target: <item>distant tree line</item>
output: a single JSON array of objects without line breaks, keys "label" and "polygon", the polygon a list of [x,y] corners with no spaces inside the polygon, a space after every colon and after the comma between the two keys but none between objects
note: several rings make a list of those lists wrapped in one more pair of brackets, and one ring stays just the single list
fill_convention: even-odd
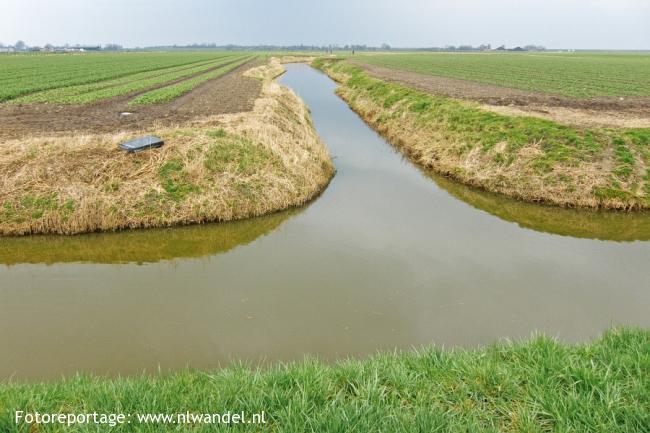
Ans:
[{"label": "distant tree line", "polygon": [[[500,51],[544,51],[546,47],[539,45],[527,45],[508,48],[504,45],[494,48],[489,44],[482,44],[477,46],[467,45],[449,45],[442,47],[404,48],[395,48],[386,43],[376,46],[371,46],[363,44],[347,44],[342,46],[337,44],[321,45],[288,45],[284,46],[274,45],[238,45],[234,44],[220,45],[213,43],[196,43],[185,45],[170,45],[130,48],[130,50],[212,50],[239,51],[322,51],[326,52],[343,51],[435,51],[445,52]],[[42,46],[28,46],[24,41],[20,40],[13,45],[5,45],[0,42],[0,52],[18,52],[33,51],[56,52],[81,51],[120,51],[126,49],[121,45],[113,43],[101,45],[73,45],[67,44],[60,46],[49,44]]]},{"label": "distant tree line", "polygon": [[463,52],[467,51],[471,52],[472,51],[545,51],[546,47],[539,45],[531,45],[519,46],[508,48],[504,45],[502,45],[494,49],[491,44],[482,44],[477,46],[467,45],[461,45],[457,46],[449,45],[442,47],[409,48],[393,49],[396,51],[431,51],[452,52],[459,51]]},{"label": "distant tree line", "polygon": [[154,50],[190,50],[205,49],[233,51],[323,51],[327,52],[342,51],[358,51],[362,52],[383,51],[544,51],[546,48],[540,45],[528,45],[509,48],[503,45],[496,48],[492,48],[491,44],[484,44],[476,46],[467,45],[436,47],[412,48],[395,48],[386,43],[384,43],[379,46],[371,46],[363,44],[351,44],[341,45],[337,44],[321,45],[260,45],[238,45],[234,44],[222,45],[218,45],[214,43],[204,43],[202,44],[176,45],[170,45],[146,47],[135,49]]},{"label": "distant tree line", "polygon": [[82,45],[78,44],[74,45],[66,44],[61,46],[57,46],[48,43],[42,46],[29,46],[23,40],[19,40],[12,45],[6,45],[0,42],[0,52],[57,52],[80,51],[118,51],[123,49],[122,45],[116,44],[94,45]]}]

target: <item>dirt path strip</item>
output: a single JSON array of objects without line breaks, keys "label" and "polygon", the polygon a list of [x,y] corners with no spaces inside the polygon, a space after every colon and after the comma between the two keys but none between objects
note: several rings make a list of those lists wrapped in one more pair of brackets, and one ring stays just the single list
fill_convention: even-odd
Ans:
[{"label": "dirt path strip", "polygon": [[[0,104],[0,141],[34,135],[68,135],[72,133],[111,133],[144,129],[156,126],[161,127],[178,125],[202,116],[250,111],[261,89],[261,81],[243,75],[244,71],[261,63],[259,59],[253,59],[228,73],[207,82],[177,100],[162,104],[134,107],[127,104],[133,97],[151,90],[155,87],[114,98],[83,105],[53,104],[28,104],[24,105]],[[179,82],[193,77],[183,77]],[[174,83],[169,81],[164,87]],[[126,116],[121,113],[131,113]]]},{"label": "dirt path strip", "polygon": [[538,93],[457,79],[428,75],[367,64],[357,61],[350,62],[361,67],[372,77],[406,86],[429,93],[459,99],[475,101],[483,104],[484,109],[506,115],[539,117],[573,125],[641,128],[650,127],[650,97],[635,97],[619,98],[605,97],[586,99],[581,99],[549,94]]}]

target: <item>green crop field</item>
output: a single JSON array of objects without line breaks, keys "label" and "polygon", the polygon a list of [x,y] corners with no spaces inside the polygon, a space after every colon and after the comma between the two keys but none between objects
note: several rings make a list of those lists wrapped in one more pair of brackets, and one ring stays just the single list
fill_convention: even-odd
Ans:
[{"label": "green crop field", "polygon": [[246,56],[244,57],[238,56],[235,61],[230,60],[227,64],[211,71],[190,79],[182,81],[179,83],[159,88],[143,94],[133,99],[130,103],[132,104],[143,105],[170,101],[190,91],[199,85],[209,80],[222,75],[251,60],[252,56]]},{"label": "green crop field", "polygon": [[192,80],[195,75],[208,73],[211,79],[231,70],[227,65],[241,65],[244,59],[250,60],[253,56],[237,53],[209,52],[176,52],[174,53],[113,53],[49,55],[12,55],[0,56],[0,102],[6,101],[20,103],[44,102],[48,103],[86,103],[140,91],[184,79]]},{"label": "green crop field", "polygon": [[536,53],[428,53],[406,54],[385,54],[358,56],[356,60],[365,63],[426,74],[466,80],[526,90],[584,98],[603,96],[650,96],[650,54],[600,53]]}]

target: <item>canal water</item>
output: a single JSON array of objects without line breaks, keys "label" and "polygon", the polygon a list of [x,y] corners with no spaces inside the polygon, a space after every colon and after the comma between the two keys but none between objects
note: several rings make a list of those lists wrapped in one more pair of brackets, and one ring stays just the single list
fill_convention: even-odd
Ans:
[{"label": "canal water", "polygon": [[0,377],[21,380],[49,379],[80,372],[114,375],[184,368],[218,368],[232,361],[269,362],[301,359],[308,353],[326,360],[369,355],[381,350],[406,349],[430,344],[471,347],[502,339],[527,337],[538,331],[572,342],[589,340],[612,325],[650,326],[650,215],[579,212],[524,204],[467,188],[423,172],[404,159],[334,95],[335,83],[306,65],[288,65],[281,82],[295,90],[310,107],[316,128],[332,153],[338,171],[329,188],[307,207],[238,223],[67,237],[0,238]]}]

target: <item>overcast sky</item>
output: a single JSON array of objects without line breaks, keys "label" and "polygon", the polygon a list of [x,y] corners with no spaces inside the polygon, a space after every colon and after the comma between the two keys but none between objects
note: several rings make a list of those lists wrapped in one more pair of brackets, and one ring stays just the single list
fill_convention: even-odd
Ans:
[{"label": "overcast sky", "polygon": [[490,43],[494,46],[505,45],[541,44],[553,48],[650,49],[650,0],[325,0],[319,1],[293,0],[0,0],[0,42],[13,44],[19,38],[31,45],[74,43],[91,44],[118,43],[128,47],[139,46],[214,42],[218,44],[274,44],[278,45],[309,44],[359,44],[378,45],[385,42],[397,47],[416,47]]}]

